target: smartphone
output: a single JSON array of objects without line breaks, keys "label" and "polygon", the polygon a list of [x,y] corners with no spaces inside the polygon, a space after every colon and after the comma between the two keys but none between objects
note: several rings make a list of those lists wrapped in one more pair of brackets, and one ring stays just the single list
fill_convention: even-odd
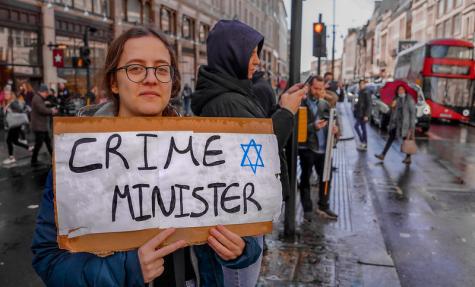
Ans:
[{"label": "smartphone", "polygon": [[315,75],[312,73],[310,73],[309,77],[305,80],[304,85],[309,85],[311,80]]}]

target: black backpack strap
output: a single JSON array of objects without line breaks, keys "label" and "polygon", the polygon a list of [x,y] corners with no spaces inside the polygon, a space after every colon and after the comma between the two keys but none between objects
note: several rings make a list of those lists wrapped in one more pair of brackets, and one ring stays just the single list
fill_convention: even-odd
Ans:
[{"label": "black backpack strap", "polygon": [[176,285],[178,287],[185,287],[185,252],[183,248],[180,249],[175,251],[173,254],[174,273]]}]

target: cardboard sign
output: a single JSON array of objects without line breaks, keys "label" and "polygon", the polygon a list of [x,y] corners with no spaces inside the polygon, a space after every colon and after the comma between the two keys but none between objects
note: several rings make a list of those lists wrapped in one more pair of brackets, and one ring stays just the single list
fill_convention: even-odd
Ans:
[{"label": "cardboard sign", "polygon": [[281,205],[280,165],[276,138],[272,133],[272,124],[271,120],[203,118],[54,118],[54,177],[56,222],[60,247],[74,252],[79,251],[97,252],[127,250],[139,247],[162,229],[170,227],[179,228],[169,243],[183,238],[191,244],[207,241],[209,227],[220,224],[243,236],[255,235],[271,232],[272,226],[271,222],[279,217]]}]

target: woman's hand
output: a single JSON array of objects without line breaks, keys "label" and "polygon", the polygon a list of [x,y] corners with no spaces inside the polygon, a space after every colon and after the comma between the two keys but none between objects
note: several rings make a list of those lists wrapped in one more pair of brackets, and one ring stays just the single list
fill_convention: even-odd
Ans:
[{"label": "woman's hand", "polygon": [[187,246],[186,241],[182,240],[178,241],[166,246],[159,248],[160,245],[171,235],[175,232],[175,229],[171,228],[162,231],[156,236],[147,242],[138,249],[138,255],[141,269],[145,283],[149,283],[161,275],[164,271],[164,261],[163,257],[174,252],[179,249]]},{"label": "woman's hand", "polygon": [[210,235],[208,238],[208,244],[222,259],[227,261],[235,259],[240,256],[243,252],[245,245],[245,241],[238,235],[232,232],[224,226],[219,225],[210,229]]}]

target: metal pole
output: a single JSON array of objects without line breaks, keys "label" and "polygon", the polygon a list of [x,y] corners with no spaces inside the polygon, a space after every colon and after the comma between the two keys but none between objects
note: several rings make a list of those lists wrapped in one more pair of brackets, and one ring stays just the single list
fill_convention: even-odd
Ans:
[{"label": "metal pole", "polygon": [[[290,192],[289,197],[285,203],[285,211],[284,234],[287,238],[291,238],[295,235],[296,225],[295,216],[296,218],[296,212],[295,208],[296,204],[297,180],[296,181],[297,171],[297,150],[298,146],[297,139],[297,124],[294,122],[293,132],[286,147],[286,154],[288,161],[288,167],[290,186]],[[302,18],[302,0],[292,0],[291,17],[291,31],[290,60],[289,83],[291,85],[300,82],[300,70],[301,48]]]},{"label": "metal pole", "polygon": [[336,26],[335,22],[336,14],[336,0],[333,0],[333,32],[332,49],[332,66],[331,71],[334,77],[335,74],[334,72],[335,64],[335,40]]},{"label": "metal pole", "polygon": [[[317,66],[317,75],[319,75],[320,77],[321,71],[321,58],[320,56],[316,58],[318,59]],[[318,18],[318,22],[321,23],[322,23],[322,14],[320,13]],[[326,39],[325,42],[326,44]]]}]

